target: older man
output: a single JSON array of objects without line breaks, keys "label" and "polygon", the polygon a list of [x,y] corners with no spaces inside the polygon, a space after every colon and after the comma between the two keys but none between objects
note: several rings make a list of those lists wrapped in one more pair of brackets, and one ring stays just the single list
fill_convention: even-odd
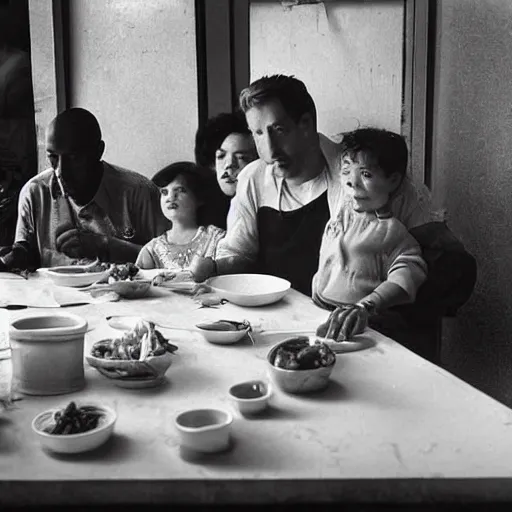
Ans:
[{"label": "older man", "polygon": [[[239,176],[238,188],[229,213],[227,234],[219,249],[216,266],[204,262],[197,272],[198,281],[215,272],[220,274],[254,270],[287,278],[297,290],[311,296],[312,278],[318,267],[318,258],[322,234],[330,215],[337,212],[342,189],[338,179],[340,161],[339,146],[317,132],[317,119],[314,101],[301,81],[291,76],[275,75],[257,80],[240,94],[240,104],[254,138],[260,159],[248,165]],[[428,194],[425,190],[417,191],[407,178],[396,193],[391,207],[394,213],[409,229],[430,220]]]},{"label": "older man", "polygon": [[72,108],[61,113],[49,124],[46,137],[47,153],[51,168],[34,177],[25,184],[20,194],[15,241],[12,251],[0,259],[4,269],[42,266],[46,267],[71,263],[79,259],[85,259],[115,262],[134,262],[142,245],[167,229],[168,225],[159,208],[159,191],[148,179],[137,173],[120,169],[101,160],[105,147],[99,125],[93,114],[81,108]]}]

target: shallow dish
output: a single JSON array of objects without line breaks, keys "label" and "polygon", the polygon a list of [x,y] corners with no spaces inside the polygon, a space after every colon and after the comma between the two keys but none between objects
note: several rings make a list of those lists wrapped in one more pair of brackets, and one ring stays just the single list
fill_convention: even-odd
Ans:
[{"label": "shallow dish", "polygon": [[212,453],[225,450],[229,447],[231,426],[233,419],[232,415],[227,411],[220,409],[194,409],[180,413],[175,419],[175,425],[180,435],[181,446],[197,452]]},{"label": "shallow dish", "polygon": [[99,283],[85,289],[83,291],[100,292],[116,292],[120,297],[128,299],[136,299],[145,297],[150,291],[152,284],[152,280],[146,280],[136,279],[134,280],[121,280],[110,283]]},{"label": "shallow dish", "polygon": [[58,453],[80,453],[92,450],[105,443],[112,434],[117,417],[116,413],[111,407],[94,405],[102,411],[103,415],[99,420],[97,427],[89,431],[77,434],[61,435],[53,435],[43,431],[54,423],[53,417],[54,413],[60,410],[56,408],[42,412],[35,417],[32,422],[32,428],[39,438],[41,445],[45,448]]},{"label": "shallow dish", "polygon": [[260,412],[267,408],[269,399],[271,396],[271,389],[269,385],[260,380],[253,380],[234,385],[229,390],[229,394],[238,407],[239,411],[243,414],[255,414]]},{"label": "shallow dish", "polygon": [[160,376],[156,378],[149,377],[131,378],[125,378],[117,379],[113,380],[114,385],[121,388],[130,389],[141,389],[152,388],[157,387],[161,385],[165,382],[165,376]]},{"label": "shallow dish", "polygon": [[210,286],[212,290],[231,303],[243,306],[260,306],[274,303],[283,298],[290,288],[290,282],[284,279],[274,276],[262,274],[230,274],[211,278],[206,281],[206,285]]},{"label": "shallow dish", "polygon": [[118,380],[124,379],[145,378],[155,379],[162,378],[172,363],[172,356],[168,351],[163,354],[158,356],[151,356],[143,361],[133,360],[111,359],[106,359],[90,355],[86,355],[86,359],[90,366],[94,367],[103,375],[108,378]]},{"label": "shallow dish", "polygon": [[222,345],[228,345],[236,343],[241,340],[247,335],[250,330],[250,327],[242,330],[232,331],[219,331],[215,330],[203,329],[196,325],[197,331],[207,339],[210,343]]},{"label": "shallow dish", "polygon": [[84,267],[69,265],[71,266],[61,266],[44,269],[39,269],[47,276],[58,286],[75,287],[83,287],[88,286],[107,277],[109,270],[105,270],[98,272],[88,272]]},{"label": "shallow dish", "polygon": [[329,383],[330,376],[336,363],[336,358],[334,357],[333,362],[328,366],[322,366],[314,369],[298,370],[290,370],[277,367],[273,364],[277,350],[284,345],[288,344],[291,341],[288,339],[273,346],[267,355],[267,360],[269,367],[269,374],[273,382],[282,390],[289,393],[299,394],[312,392],[321,390],[327,387]]}]

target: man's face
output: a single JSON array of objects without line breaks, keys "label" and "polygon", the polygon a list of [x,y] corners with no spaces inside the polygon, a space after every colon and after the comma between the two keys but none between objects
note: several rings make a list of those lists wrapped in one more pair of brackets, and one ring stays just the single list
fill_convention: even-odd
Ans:
[{"label": "man's face", "polygon": [[99,147],[88,148],[80,147],[72,138],[61,129],[50,126],[47,132],[46,141],[46,146],[47,156],[51,166],[57,173],[67,193],[72,197],[87,187],[91,173],[95,168],[101,158],[101,152]]},{"label": "man's face", "polygon": [[311,128],[311,119],[307,114],[297,123],[288,115],[280,102],[275,100],[264,104],[253,107],[246,112],[246,119],[253,136],[259,156],[269,165],[274,165],[274,169],[278,171],[283,177],[292,177],[300,174],[303,157],[309,148],[308,141],[308,135]]}]

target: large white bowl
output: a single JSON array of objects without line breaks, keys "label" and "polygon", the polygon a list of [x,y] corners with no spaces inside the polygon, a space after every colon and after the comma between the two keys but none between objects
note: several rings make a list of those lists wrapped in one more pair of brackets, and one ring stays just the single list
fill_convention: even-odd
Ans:
[{"label": "large white bowl", "polygon": [[175,424],[180,436],[180,442],[181,446],[197,452],[212,453],[225,450],[229,447],[231,425],[233,420],[232,414],[227,411],[219,409],[193,409],[179,414],[175,419]]},{"label": "large white bowl", "polygon": [[282,299],[289,289],[291,285],[289,281],[275,276],[260,274],[233,274],[229,275],[217,276],[207,280],[206,284],[212,288],[212,290],[230,302],[242,306],[260,306],[274,303]]},{"label": "large white bowl", "polygon": [[102,411],[104,415],[99,421],[97,427],[89,431],[77,434],[61,435],[53,435],[44,431],[45,428],[53,425],[53,414],[60,409],[53,409],[45,411],[36,416],[32,422],[32,428],[39,438],[41,445],[48,449],[58,453],[80,453],[92,450],[105,443],[112,434],[117,417],[116,412],[108,406],[95,406]]},{"label": "large white bowl", "polygon": [[108,275],[108,270],[97,272],[86,272],[83,267],[70,265],[71,266],[62,266],[45,269],[40,269],[44,274],[51,278],[54,283],[59,286],[74,287],[83,287],[88,286],[104,278]]}]

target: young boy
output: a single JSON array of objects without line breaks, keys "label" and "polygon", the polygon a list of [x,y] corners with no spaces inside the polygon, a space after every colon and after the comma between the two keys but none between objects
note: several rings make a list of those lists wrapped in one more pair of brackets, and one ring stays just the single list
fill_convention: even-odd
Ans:
[{"label": "young boy", "polygon": [[[401,222],[393,217],[388,206],[393,195],[399,188],[406,173],[408,156],[405,141],[400,135],[384,130],[372,128],[364,128],[346,134],[342,142],[341,178],[343,195],[339,211],[326,225],[321,245],[318,270],[313,279],[313,300],[320,306],[330,310],[341,307],[341,340],[362,331],[367,321],[368,314],[400,304],[413,302],[419,287],[426,279],[427,267],[418,244]],[[326,324],[318,333],[328,335],[331,328]]]}]

